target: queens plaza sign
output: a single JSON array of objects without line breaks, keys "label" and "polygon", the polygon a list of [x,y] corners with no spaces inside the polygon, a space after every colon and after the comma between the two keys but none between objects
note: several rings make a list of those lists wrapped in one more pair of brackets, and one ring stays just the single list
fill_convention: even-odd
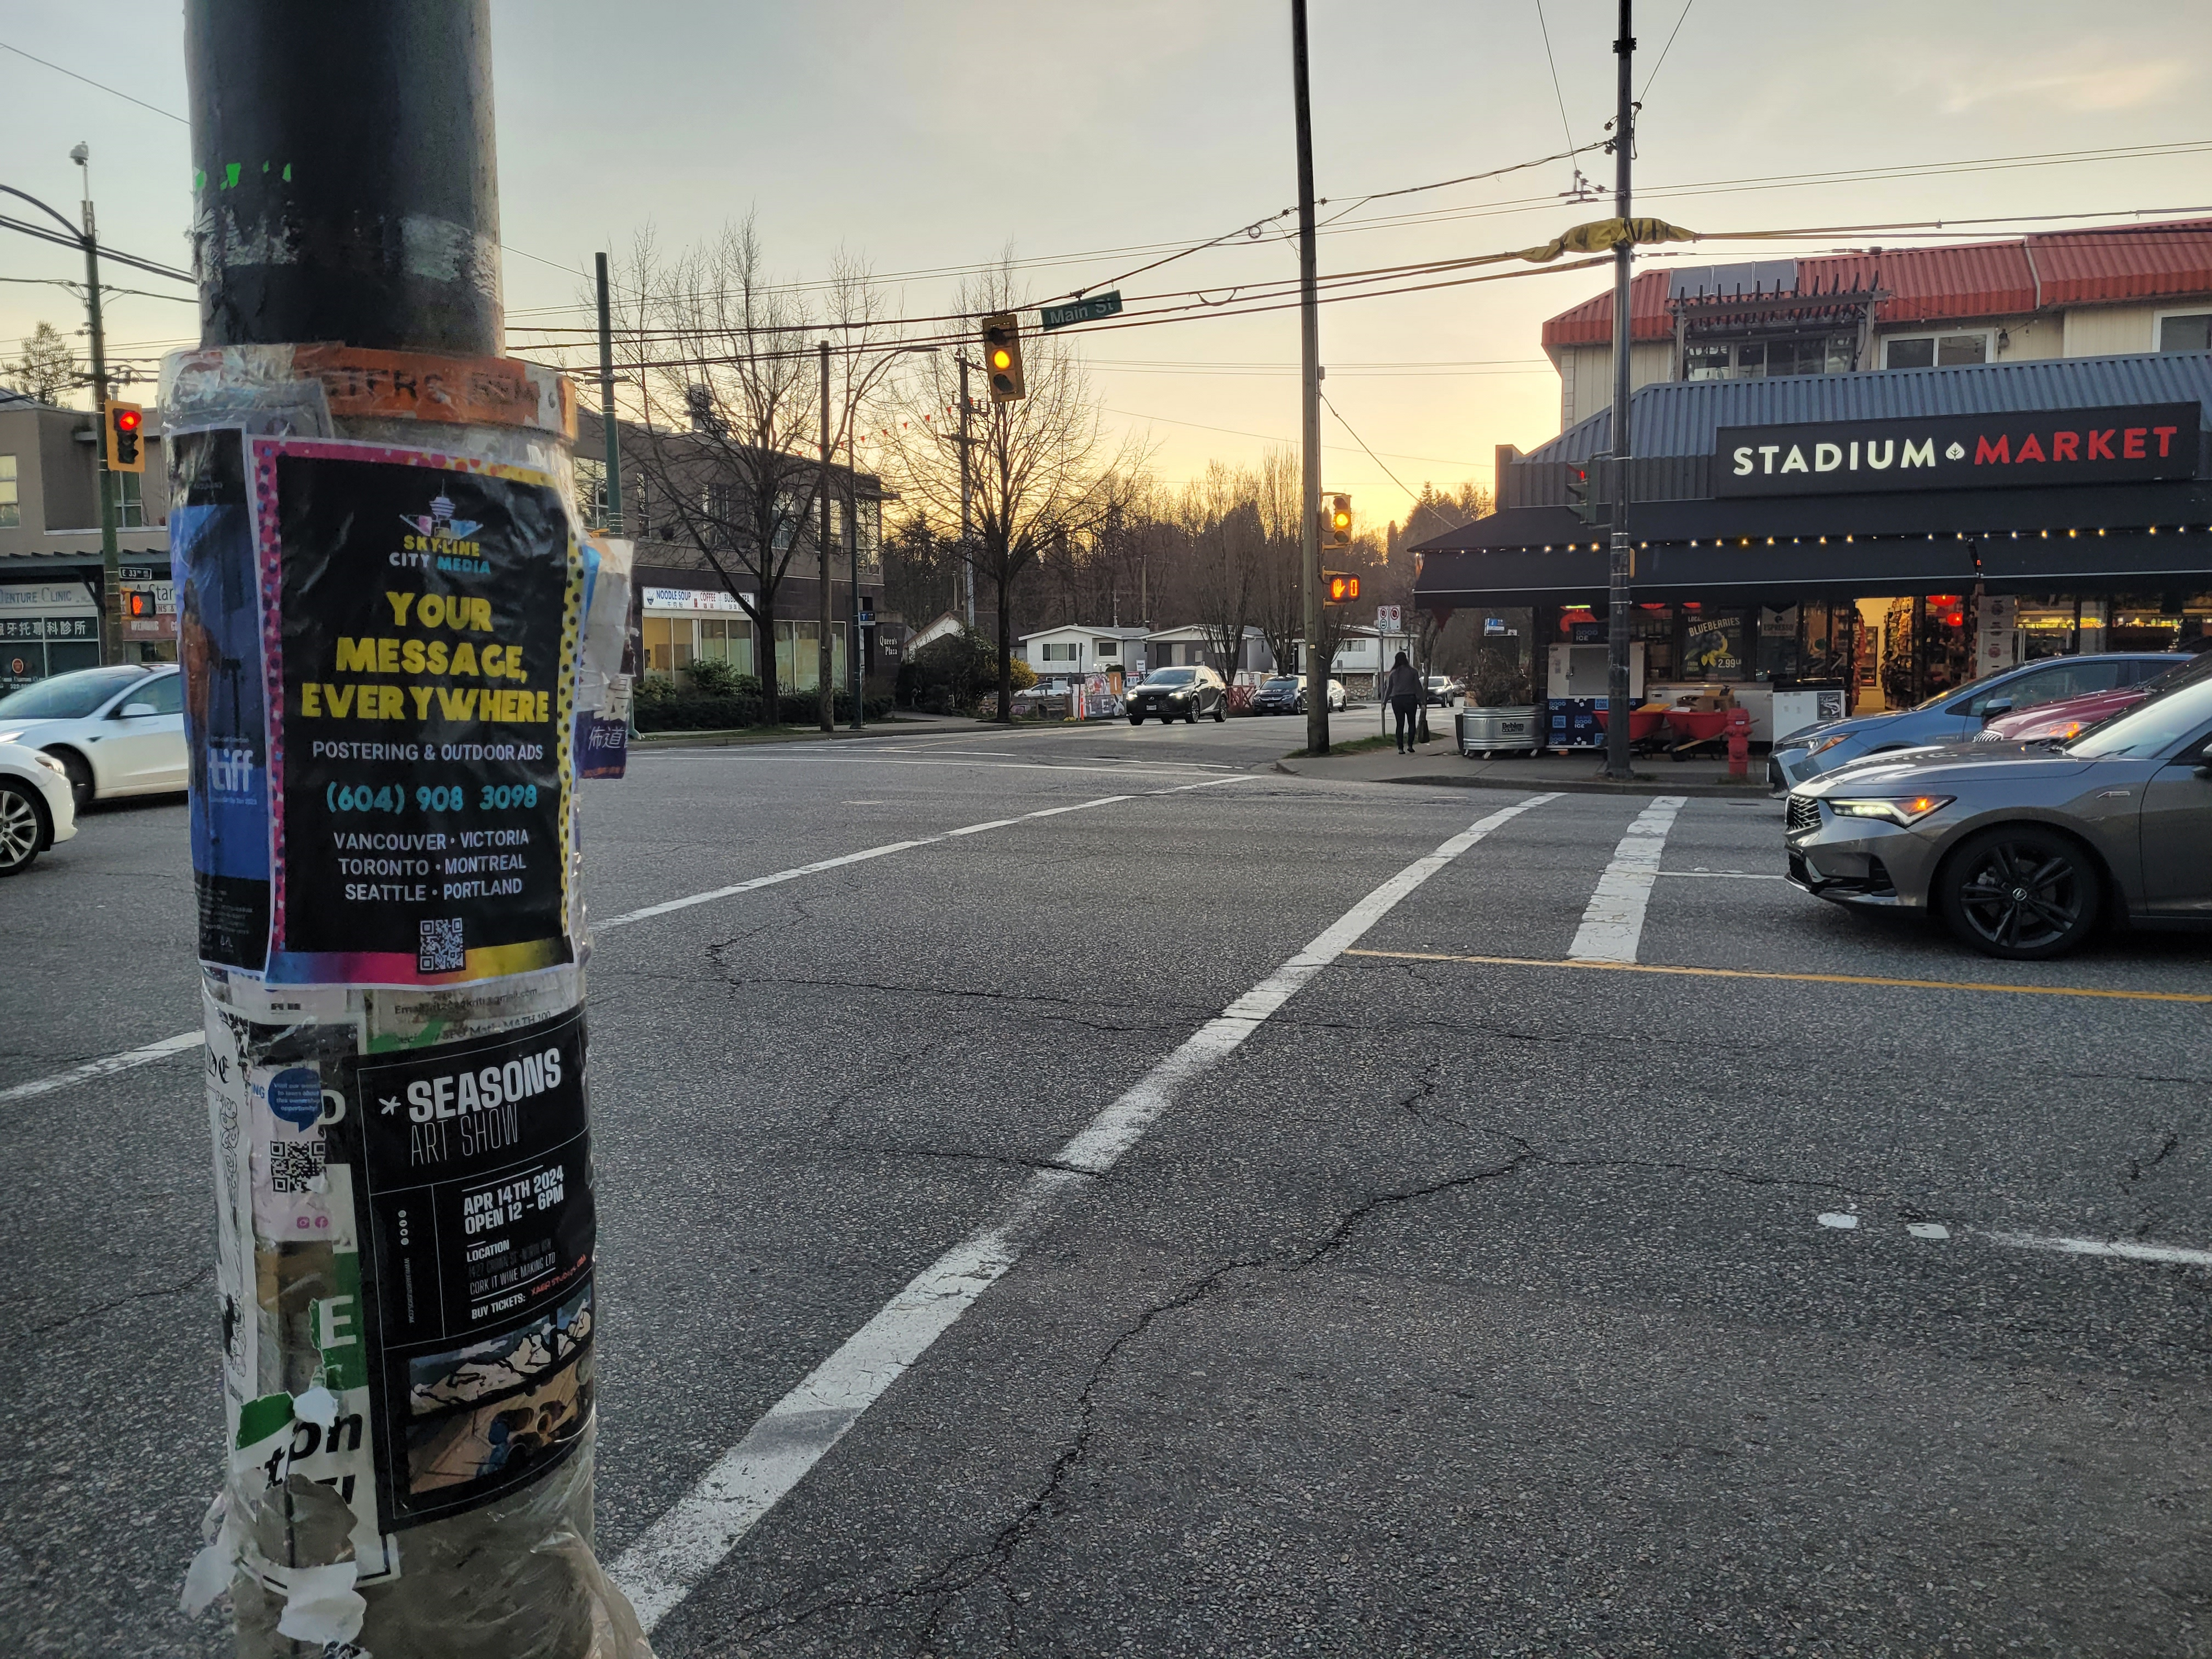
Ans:
[{"label": "queens plaza sign", "polygon": [[2185,403],[1779,426],[1719,428],[1716,433],[1714,487],[1720,496],[1766,496],[2126,483],[2191,478],[2197,475],[2201,445],[2199,405]]}]

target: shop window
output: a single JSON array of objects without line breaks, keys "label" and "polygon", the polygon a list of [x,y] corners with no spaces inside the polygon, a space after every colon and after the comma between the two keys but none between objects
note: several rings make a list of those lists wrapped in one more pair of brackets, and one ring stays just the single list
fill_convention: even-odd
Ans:
[{"label": "shop window", "polygon": [[0,528],[19,528],[21,524],[17,459],[14,454],[0,455]]},{"label": "shop window", "polygon": [[2168,313],[2160,318],[2158,350],[2162,353],[2190,352],[2212,349],[2212,311],[2185,313]]},{"label": "shop window", "polygon": [[1777,608],[1762,607],[1756,612],[1758,639],[1754,678],[1763,683],[1796,680],[1801,674],[1800,626],[1797,606]]},{"label": "shop window", "polygon": [[1890,337],[1884,342],[1884,368],[1895,369],[1978,365],[1990,361],[1990,335],[1983,332]]},{"label": "shop window", "polygon": [[753,671],[750,623],[739,619],[713,617],[700,619],[696,623],[699,637],[697,653],[700,659],[726,662],[738,673],[751,674]]},{"label": "shop window", "polygon": [[648,616],[644,618],[643,628],[647,672],[672,673],[690,664],[696,652],[693,622],[690,618]]},{"label": "shop window", "polygon": [[1644,644],[1644,678],[1647,683],[1670,680],[1675,678],[1676,650],[1674,608],[1667,605],[1639,604],[1632,623],[1632,638]]},{"label": "shop window", "polygon": [[1739,611],[1705,609],[1692,611],[1686,608],[1681,626],[1680,678],[1686,680],[1739,681],[1746,678],[1744,613]]}]

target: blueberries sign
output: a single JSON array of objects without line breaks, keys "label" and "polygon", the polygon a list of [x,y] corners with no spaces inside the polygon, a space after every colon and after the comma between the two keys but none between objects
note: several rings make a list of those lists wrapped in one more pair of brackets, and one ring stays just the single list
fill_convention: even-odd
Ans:
[{"label": "blueberries sign", "polygon": [[2194,477],[2199,466],[2199,405],[2183,403],[2075,410],[1719,428],[1715,435],[1715,495],[1721,496],[1805,495],[2146,482]]}]

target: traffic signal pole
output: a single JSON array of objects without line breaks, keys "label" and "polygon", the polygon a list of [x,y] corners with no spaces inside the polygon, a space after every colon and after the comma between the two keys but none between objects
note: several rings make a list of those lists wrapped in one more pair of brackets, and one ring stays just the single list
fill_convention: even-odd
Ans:
[{"label": "traffic signal pole", "polygon": [[1328,680],[1331,665],[1321,659],[1323,597],[1320,540],[1320,387],[1317,306],[1317,271],[1310,94],[1307,9],[1305,0],[1291,0],[1300,246],[1302,396],[1302,577],[1308,734],[1306,752],[1316,757],[1329,752]]},{"label": "traffic signal pole", "polygon": [[215,1334],[226,1412],[222,1486],[182,1591],[190,1611],[228,1597],[239,1659],[651,1659],[634,1612],[594,1559],[596,1240],[584,999],[587,950],[572,766],[577,678],[617,672],[628,612],[627,548],[588,538],[574,496],[575,387],[557,372],[503,356],[489,0],[303,7],[292,0],[185,0],[202,344],[164,362],[161,395],[171,493],[216,1226]]},{"label": "traffic signal pole", "polygon": [[[1630,538],[1632,342],[1631,295],[1632,244],[1625,235],[1614,247],[1613,392],[1610,422],[1613,479],[1608,600],[1608,709],[1606,770],[1607,777],[1626,780],[1632,775],[1630,714],[1632,545]],[[1617,58],[1617,112],[1614,135],[1616,165],[1616,216],[1626,222],[1632,215],[1631,172],[1634,140],[1631,70],[1633,47],[1631,0],[1620,0],[1618,35],[1613,46]]]}]

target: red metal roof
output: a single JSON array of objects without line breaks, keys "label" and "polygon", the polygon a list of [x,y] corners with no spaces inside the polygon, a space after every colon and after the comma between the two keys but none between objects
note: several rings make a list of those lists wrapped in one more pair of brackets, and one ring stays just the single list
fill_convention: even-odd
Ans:
[{"label": "red metal roof", "polygon": [[[2114,302],[2212,293],[2212,220],[2123,225],[1994,241],[1809,258],[1799,260],[1798,290],[1807,295],[1881,289],[1891,295],[1877,309],[1878,324],[1938,322],[2027,313],[2038,309],[2038,276],[2041,307]],[[1610,343],[1612,301],[1607,291],[1554,317],[1543,325],[1542,342],[1547,347]],[[1632,340],[1671,339],[1667,269],[1639,272],[1632,286]]]}]

